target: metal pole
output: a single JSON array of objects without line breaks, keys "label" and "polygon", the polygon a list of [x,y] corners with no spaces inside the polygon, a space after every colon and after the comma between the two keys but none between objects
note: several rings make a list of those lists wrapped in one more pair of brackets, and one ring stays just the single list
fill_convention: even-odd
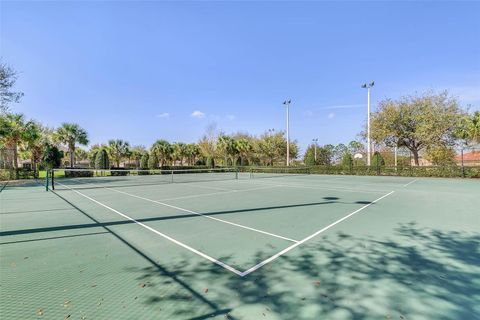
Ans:
[{"label": "metal pole", "polygon": [[395,166],[395,170],[397,170],[397,147],[395,147],[394,150],[394,158],[395,162],[394,164]]},{"label": "metal pole", "polygon": [[370,92],[371,88],[369,87],[368,86],[367,93],[367,165],[370,166],[371,164],[371,150],[370,131]]},{"label": "metal pole", "polygon": [[314,157],[315,163],[316,165],[317,157],[317,146],[315,141],[314,152]]},{"label": "metal pole", "polygon": [[286,128],[287,142],[287,166],[291,165],[290,164],[290,157],[289,153],[290,149],[289,142],[289,108],[290,100],[287,104],[286,109],[287,107],[287,124]]},{"label": "metal pole", "polygon": [[289,134],[289,106],[291,102],[291,100],[287,100],[282,103],[286,106],[286,130],[287,146],[286,165],[287,166],[291,165],[290,164],[290,150],[289,141],[290,143]]}]

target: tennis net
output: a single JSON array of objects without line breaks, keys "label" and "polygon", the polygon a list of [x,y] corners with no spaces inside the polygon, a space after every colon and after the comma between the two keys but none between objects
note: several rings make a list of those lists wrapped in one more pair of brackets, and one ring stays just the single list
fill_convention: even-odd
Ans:
[{"label": "tennis net", "polygon": [[225,180],[232,180],[238,178],[237,168],[214,168],[212,169],[205,169],[159,170],[112,170],[78,169],[55,169],[50,172],[50,185],[53,190],[102,188],[127,187],[132,186],[153,185],[173,183],[195,182]]},{"label": "tennis net", "polygon": [[310,168],[308,167],[259,167],[255,168],[249,168],[250,178],[256,178],[254,179],[263,178],[287,177],[291,176],[306,175],[310,174]]}]

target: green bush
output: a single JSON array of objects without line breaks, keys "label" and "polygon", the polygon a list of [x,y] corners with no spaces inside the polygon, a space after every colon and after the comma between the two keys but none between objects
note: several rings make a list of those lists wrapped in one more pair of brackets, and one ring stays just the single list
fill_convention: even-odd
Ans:
[{"label": "green bush", "polygon": [[86,170],[88,171],[77,171],[65,170],[64,175],[65,177],[69,178],[88,177],[93,177],[94,172],[92,171]]},{"label": "green bush", "polygon": [[149,165],[148,166],[149,160],[149,154],[145,152],[142,156],[140,160],[140,169],[143,170],[148,169]]},{"label": "green bush", "polygon": [[375,167],[376,168],[380,167],[385,166],[385,161],[381,154],[377,151],[376,151],[372,157],[371,162],[371,166]]},{"label": "green bush", "polygon": [[151,153],[148,158],[148,168],[151,169],[157,169],[159,165],[159,161],[157,156],[155,152],[151,152]]},{"label": "green bush", "polygon": [[105,149],[101,149],[103,150],[98,151],[95,157],[95,169],[108,169],[109,167],[109,159],[107,151]]}]

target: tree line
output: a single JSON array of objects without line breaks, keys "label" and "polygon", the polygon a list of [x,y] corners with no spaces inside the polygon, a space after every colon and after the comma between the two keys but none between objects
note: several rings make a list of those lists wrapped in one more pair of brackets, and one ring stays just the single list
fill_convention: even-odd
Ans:
[{"label": "tree line", "polygon": [[[19,159],[30,159],[32,169],[36,170],[39,166],[50,167],[64,166],[73,167],[80,162],[94,168],[106,168],[126,166],[143,169],[178,165],[233,166],[254,165],[277,166],[286,165],[286,149],[287,143],[284,132],[271,129],[258,136],[240,132],[228,135],[210,127],[197,143],[170,142],[162,139],[155,141],[150,147],[130,145],[127,140],[113,139],[103,144],[92,145],[87,151],[81,147],[89,144],[88,133],[80,125],[73,123],[63,123],[59,128],[53,129],[45,126],[35,120],[27,119],[25,115],[11,112],[9,108],[10,104],[19,102],[24,93],[12,91],[18,74],[5,64],[0,63],[0,150],[3,154],[0,165],[18,168]],[[418,165],[421,156],[435,164],[447,164],[453,162],[455,149],[480,143],[480,112],[469,113],[461,107],[457,99],[444,92],[438,93],[428,92],[424,94],[403,97],[397,100],[387,99],[380,101],[376,109],[371,116],[371,137],[377,151],[386,148],[406,148],[412,153],[414,163]],[[290,146],[290,157],[295,163],[302,162],[307,165],[354,164],[364,164],[365,160],[356,158],[355,154],[365,154],[366,146],[359,141],[351,141],[348,145],[340,144],[335,146],[330,144],[320,146],[313,144],[308,146],[301,161],[296,161],[299,155],[298,141],[291,141]],[[376,163],[383,161],[378,151],[372,158]],[[366,130],[359,135],[365,141]]]}]

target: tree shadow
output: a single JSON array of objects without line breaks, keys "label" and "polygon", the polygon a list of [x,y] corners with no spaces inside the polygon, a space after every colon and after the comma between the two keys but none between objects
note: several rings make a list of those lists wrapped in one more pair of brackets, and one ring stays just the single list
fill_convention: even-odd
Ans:
[{"label": "tree shadow", "polygon": [[[258,212],[265,212],[269,214],[275,214],[282,211],[273,211],[276,210],[289,209],[303,207],[310,207],[340,203],[350,203],[348,202],[342,202],[336,197],[324,197],[325,201],[284,205],[250,208],[246,208],[230,210],[225,210],[209,212],[200,212],[197,214],[184,213],[158,217],[146,218],[139,218],[135,220],[144,223],[157,221],[183,219],[190,218],[204,218],[201,216],[211,216],[235,214],[258,214]],[[94,223],[54,226],[38,228],[12,230],[0,232],[0,236],[18,235],[23,234],[38,233],[89,228],[102,227],[137,223],[130,220],[121,219],[123,220],[108,221],[104,222],[97,221]],[[63,193],[56,192],[52,192],[67,202],[68,202]],[[354,204],[369,204],[372,202],[366,201],[355,201]]]},{"label": "tree shadow", "polygon": [[[479,319],[480,275],[480,235],[432,229],[420,228],[412,223],[400,225],[390,237],[379,240],[372,237],[359,237],[341,233],[325,236],[298,248],[244,277],[239,277],[217,268],[208,263],[191,266],[192,270],[180,276],[190,283],[211,283],[219,306],[228,306],[233,309],[229,314],[247,319],[257,319],[272,316],[278,319],[433,319]],[[154,276],[147,270],[133,270],[143,276]],[[167,298],[173,304],[178,297],[173,295]],[[156,303],[155,297],[151,297],[146,303]],[[188,310],[183,310],[182,316],[188,315]]]}]

